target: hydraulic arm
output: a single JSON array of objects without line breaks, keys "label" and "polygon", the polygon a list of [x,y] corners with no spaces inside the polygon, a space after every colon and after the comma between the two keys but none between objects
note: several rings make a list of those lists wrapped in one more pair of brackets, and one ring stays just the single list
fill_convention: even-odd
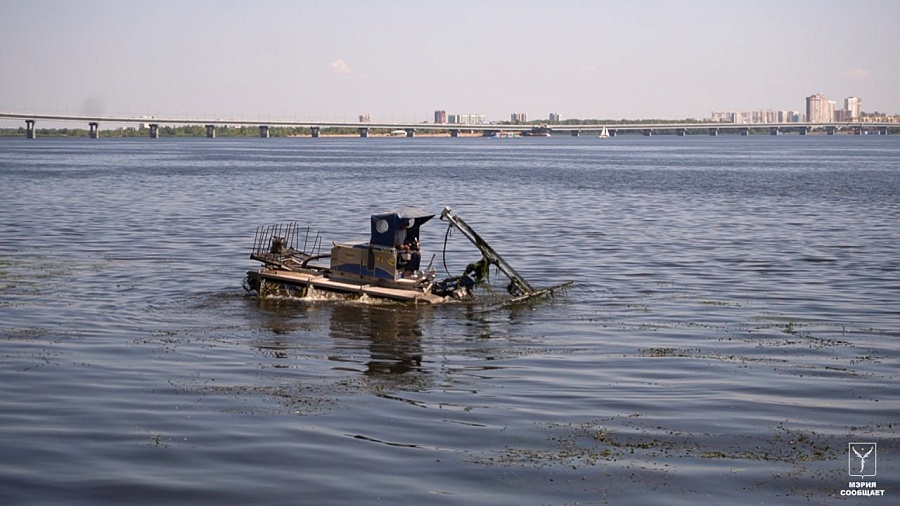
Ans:
[{"label": "hydraulic arm", "polygon": [[460,218],[452,213],[452,211],[449,207],[445,207],[441,213],[441,219],[446,220],[470,240],[481,252],[484,258],[489,262],[497,266],[510,280],[518,295],[529,295],[534,293],[535,289],[523,278],[482,238],[467,224]]}]

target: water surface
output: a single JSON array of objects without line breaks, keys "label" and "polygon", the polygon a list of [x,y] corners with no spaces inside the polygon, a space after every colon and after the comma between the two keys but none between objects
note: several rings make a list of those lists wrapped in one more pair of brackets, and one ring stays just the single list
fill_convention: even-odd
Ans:
[{"label": "water surface", "polygon": [[[878,487],[897,494],[900,339],[900,142],[895,136],[661,137],[649,138],[401,139],[0,139],[0,407],[0,497],[10,504],[291,504],[302,503],[559,504],[844,503],[839,493],[848,486],[848,442],[878,442]],[[431,307],[326,300],[258,301],[240,288],[257,225],[293,220],[314,226],[328,242],[367,238],[370,214],[413,205],[436,212],[450,205],[535,286],[577,280],[565,295],[540,304],[494,309],[463,305]],[[479,255],[459,234],[452,234],[444,251],[445,225],[436,219],[423,227],[424,261],[455,274]]]}]

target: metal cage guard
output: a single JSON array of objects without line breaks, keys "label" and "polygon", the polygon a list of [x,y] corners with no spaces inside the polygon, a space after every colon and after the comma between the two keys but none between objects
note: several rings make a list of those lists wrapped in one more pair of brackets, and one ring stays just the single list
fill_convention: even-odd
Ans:
[{"label": "metal cage guard", "polygon": [[257,228],[251,253],[249,258],[269,264],[285,267],[283,263],[286,258],[297,257],[301,260],[307,260],[316,256],[315,252],[322,247],[322,239],[317,231],[310,246],[310,227],[306,227],[304,232],[304,240],[302,249],[298,247],[301,230],[297,222],[264,225]]}]

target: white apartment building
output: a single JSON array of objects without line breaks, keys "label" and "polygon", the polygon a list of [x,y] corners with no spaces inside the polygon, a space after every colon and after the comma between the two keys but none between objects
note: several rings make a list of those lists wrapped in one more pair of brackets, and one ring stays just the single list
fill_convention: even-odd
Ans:
[{"label": "white apartment building", "polygon": [[847,121],[858,121],[860,117],[861,109],[861,99],[857,97],[847,97],[844,101],[844,110],[847,111]]}]

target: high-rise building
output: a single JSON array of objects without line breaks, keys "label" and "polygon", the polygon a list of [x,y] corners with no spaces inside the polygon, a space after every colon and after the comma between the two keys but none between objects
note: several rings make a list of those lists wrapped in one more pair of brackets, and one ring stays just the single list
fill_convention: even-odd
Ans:
[{"label": "high-rise building", "polygon": [[486,116],[482,114],[453,114],[448,116],[448,120],[447,123],[454,124],[486,124]]},{"label": "high-rise building", "polygon": [[370,123],[371,121],[371,115],[369,114],[362,114],[364,115],[359,115],[359,122],[362,123]]},{"label": "high-rise building", "polygon": [[447,114],[445,110],[436,110],[434,113],[434,123],[439,124],[444,124],[448,122],[448,118]]},{"label": "high-rise building", "polygon": [[834,121],[834,106],[835,102],[822,95],[817,93],[806,98],[806,111],[807,121],[814,123],[826,123]]},{"label": "high-rise building", "polygon": [[527,114],[522,112],[511,113],[511,122],[514,124],[522,124],[527,123]]},{"label": "high-rise building", "polygon": [[847,97],[844,101],[844,108],[847,112],[847,121],[858,121],[860,117],[861,109],[861,99],[857,97]]},{"label": "high-rise building", "polygon": [[779,123],[799,122],[803,121],[803,114],[799,111],[779,110],[781,111],[777,111],[776,120]]},{"label": "high-rise building", "polygon": [[560,115],[557,113],[550,113],[549,116],[549,121],[553,123],[557,123],[560,122]]}]

